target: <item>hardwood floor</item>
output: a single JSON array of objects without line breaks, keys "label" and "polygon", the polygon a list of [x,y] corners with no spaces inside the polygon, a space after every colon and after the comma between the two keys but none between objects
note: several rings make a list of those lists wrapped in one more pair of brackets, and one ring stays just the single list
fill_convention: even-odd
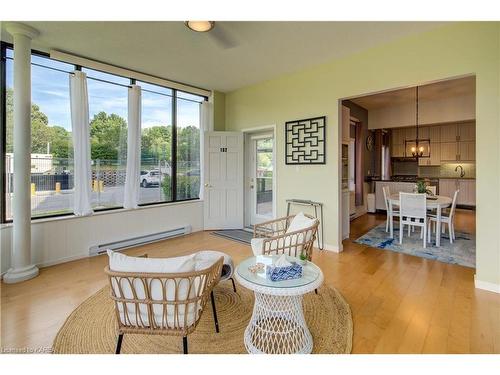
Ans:
[{"label": "hardwood floor", "polygon": [[[346,240],[344,244],[344,252],[339,254],[326,251],[315,251],[314,260],[322,269],[325,275],[325,283],[339,289],[351,306],[354,323],[353,353],[500,353],[500,295],[475,289],[473,281],[474,269],[452,265],[368,247]],[[88,297],[108,283],[102,270],[108,261],[106,255],[71,262],[42,269],[39,277],[19,284],[1,285],[1,348],[50,347],[58,330],[72,310]],[[151,257],[175,256],[203,249],[216,249],[232,254],[236,264],[251,254],[249,246],[214,236],[207,232],[199,232],[191,235],[148,245],[125,251],[132,256],[147,253]],[[356,238],[384,220],[386,216],[368,214],[352,222],[351,239]],[[457,230],[474,231],[474,212],[460,210],[457,215]]]}]

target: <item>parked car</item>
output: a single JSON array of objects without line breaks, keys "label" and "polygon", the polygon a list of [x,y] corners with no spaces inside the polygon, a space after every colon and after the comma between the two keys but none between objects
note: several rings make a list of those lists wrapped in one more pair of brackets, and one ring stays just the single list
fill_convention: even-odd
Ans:
[{"label": "parked car", "polygon": [[[158,169],[153,169],[155,170],[145,171],[141,171],[140,182],[141,180],[141,185],[144,189],[150,186],[159,186],[160,182],[160,174]],[[163,179],[164,178],[164,174],[162,174],[161,179]]]}]

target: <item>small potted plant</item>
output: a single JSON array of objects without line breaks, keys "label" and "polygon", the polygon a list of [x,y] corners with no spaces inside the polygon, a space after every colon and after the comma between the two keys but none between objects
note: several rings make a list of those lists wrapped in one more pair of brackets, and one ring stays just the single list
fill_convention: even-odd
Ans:
[{"label": "small potted plant", "polygon": [[307,264],[308,258],[307,260],[307,255],[303,252],[302,251],[299,257],[300,261],[299,263],[304,266],[305,265]]},{"label": "small potted plant", "polygon": [[422,194],[432,195],[432,193],[428,188],[429,182],[425,180],[418,180],[416,183],[416,187],[417,193]]}]

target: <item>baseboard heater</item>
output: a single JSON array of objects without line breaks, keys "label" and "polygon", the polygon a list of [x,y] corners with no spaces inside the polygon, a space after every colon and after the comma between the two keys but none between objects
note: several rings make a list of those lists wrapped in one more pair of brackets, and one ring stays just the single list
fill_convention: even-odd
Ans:
[{"label": "baseboard heater", "polygon": [[89,256],[99,255],[105,253],[109,249],[114,251],[118,251],[133,247],[163,240],[183,235],[189,234],[191,231],[191,225],[186,226],[177,228],[157,233],[140,236],[135,237],[118,241],[112,242],[91,246],[89,250]]}]

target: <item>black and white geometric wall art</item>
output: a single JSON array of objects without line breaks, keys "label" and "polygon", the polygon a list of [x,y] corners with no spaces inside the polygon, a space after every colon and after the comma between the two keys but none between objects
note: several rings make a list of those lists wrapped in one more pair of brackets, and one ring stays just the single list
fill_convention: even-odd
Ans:
[{"label": "black and white geometric wall art", "polygon": [[325,146],[326,138],[325,130],[326,128],[326,116],[286,122],[285,125],[285,164],[326,164]]}]

